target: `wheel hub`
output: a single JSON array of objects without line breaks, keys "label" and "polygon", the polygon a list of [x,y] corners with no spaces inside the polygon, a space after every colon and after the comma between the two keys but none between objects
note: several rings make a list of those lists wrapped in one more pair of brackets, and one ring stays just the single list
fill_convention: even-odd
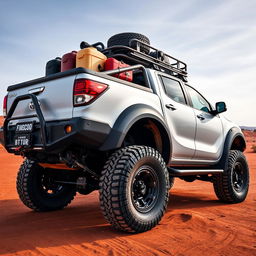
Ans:
[{"label": "wheel hub", "polygon": [[138,180],[140,181],[136,181],[135,186],[136,189],[138,194],[142,195],[142,196],[146,194],[147,187],[146,186],[143,180]]},{"label": "wheel hub", "polygon": [[132,183],[132,201],[135,208],[137,210],[142,213],[145,213],[151,210],[154,206],[158,198],[159,190],[158,186],[159,182],[159,181],[154,169],[149,166],[141,166],[137,171],[133,178]]},{"label": "wheel hub", "polygon": [[237,192],[241,192],[243,188],[244,185],[245,173],[244,173],[242,164],[239,162],[237,162],[234,167],[233,171],[232,180],[233,187]]},{"label": "wheel hub", "polygon": [[54,195],[60,193],[63,188],[63,186],[59,184],[57,184],[51,176],[47,173],[42,173],[41,180],[41,187],[42,191],[48,195]]}]

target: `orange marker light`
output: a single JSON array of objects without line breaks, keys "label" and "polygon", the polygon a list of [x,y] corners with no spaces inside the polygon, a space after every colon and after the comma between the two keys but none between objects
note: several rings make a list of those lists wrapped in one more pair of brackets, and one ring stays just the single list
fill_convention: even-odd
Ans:
[{"label": "orange marker light", "polygon": [[66,125],[65,128],[65,132],[67,133],[71,133],[72,131],[72,126],[70,125]]}]

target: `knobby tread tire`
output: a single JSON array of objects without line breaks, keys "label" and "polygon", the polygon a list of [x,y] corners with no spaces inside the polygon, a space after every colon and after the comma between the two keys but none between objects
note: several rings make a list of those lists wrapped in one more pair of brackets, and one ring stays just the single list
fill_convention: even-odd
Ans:
[{"label": "knobby tread tire", "polygon": [[[248,192],[249,186],[249,170],[247,162],[243,152],[242,152],[238,150],[230,150],[228,158],[228,163],[227,170],[224,170],[224,173],[216,175],[213,176],[213,184],[215,193],[219,200],[226,203],[239,203],[245,200],[246,197]],[[244,168],[244,170],[247,174],[247,179],[246,184],[243,190],[239,193],[235,191],[232,185],[232,178],[231,178],[234,165],[237,161],[239,161],[243,164]]]},{"label": "knobby tread tire", "polygon": [[[141,34],[137,33],[130,32],[126,32],[124,33],[116,34],[109,38],[107,45],[109,47],[119,45],[128,46],[129,48],[129,43],[131,39],[137,39],[149,45],[150,45],[150,41],[149,38]],[[141,51],[146,52],[144,53],[148,54],[150,50],[149,47],[142,45],[141,46]],[[132,47],[133,48],[134,48],[133,44]]]},{"label": "knobby tread tire", "polygon": [[[103,169],[100,181],[100,188],[99,192],[100,196],[100,203],[103,214],[106,219],[115,229],[132,233],[137,233],[146,231],[151,229],[159,223],[167,207],[169,196],[169,175],[164,161],[160,154],[155,149],[144,146],[129,146],[116,151],[109,159],[106,163]],[[159,186],[164,186],[163,191],[162,200],[157,207],[157,213],[153,217],[149,217],[146,221],[136,217],[136,214],[130,210],[131,204],[127,198],[129,180],[139,161],[145,157],[157,162],[161,167],[164,183]]]},{"label": "knobby tread tire", "polygon": [[[17,177],[16,186],[19,197],[23,204],[29,208],[35,211],[47,211],[58,210],[63,208],[69,204],[74,198],[76,194],[76,190],[74,188],[68,189],[62,198],[58,198],[54,199],[55,198],[47,199],[41,198],[38,201],[39,187],[35,183],[34,175],[35,177],[38,168],[40,168],[35,161],[26,159],[20,167]],[[55,205],[53,200],[57,203]]]}]

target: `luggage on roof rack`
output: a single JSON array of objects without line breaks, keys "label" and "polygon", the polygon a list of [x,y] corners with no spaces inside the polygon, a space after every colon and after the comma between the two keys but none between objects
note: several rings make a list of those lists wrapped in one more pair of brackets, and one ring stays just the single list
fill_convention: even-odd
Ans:
[{"label": "luggage on roof rack", "polygon": [[[131,65],[137,64],[141,64],[146,67],[161,71],[175,76],[180,78],[185,81],[187,81],[187,65],[182,61],[176,58],[171,56],[156,48],[137,39],[131,39],[129,42],[129,46],[118,45],[109,47],[101,51],[109,58],[115,58],[119,60],[123,60],[127,63]],[[149,48],[149,52],[147,55],[143,50],[142,52],[140,48],[145,49],[145,47]]]},{"label": "luggage on roof rack", "polygon": [[[122,61],[119,61],[114,58],[108,58],[105,63],[105,69],[106,71],[110,70],[121,69],[119,68],[129,67],[129,65],[128,65]],[[132,71],[128,71],[116,74],[114,76],[123,80],[130,81],[134,80],[133,79],[133,71],[131,70]]]}]

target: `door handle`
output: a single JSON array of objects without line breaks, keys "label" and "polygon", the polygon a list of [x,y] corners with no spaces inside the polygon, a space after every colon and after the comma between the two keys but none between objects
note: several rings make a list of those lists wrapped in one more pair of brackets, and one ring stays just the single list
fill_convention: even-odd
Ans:
[{"label": "door handle", "polygon": [[166,108],[173,110],[172,111],[176,110],[176,109],[173,104],[166,104],[166,106],[165,104]]},{"label": "door handle", "polygon": [[198,114],[200,115],[197,115],[197,118],[201,120],[205,120],[205,118],[202,114]]}]

